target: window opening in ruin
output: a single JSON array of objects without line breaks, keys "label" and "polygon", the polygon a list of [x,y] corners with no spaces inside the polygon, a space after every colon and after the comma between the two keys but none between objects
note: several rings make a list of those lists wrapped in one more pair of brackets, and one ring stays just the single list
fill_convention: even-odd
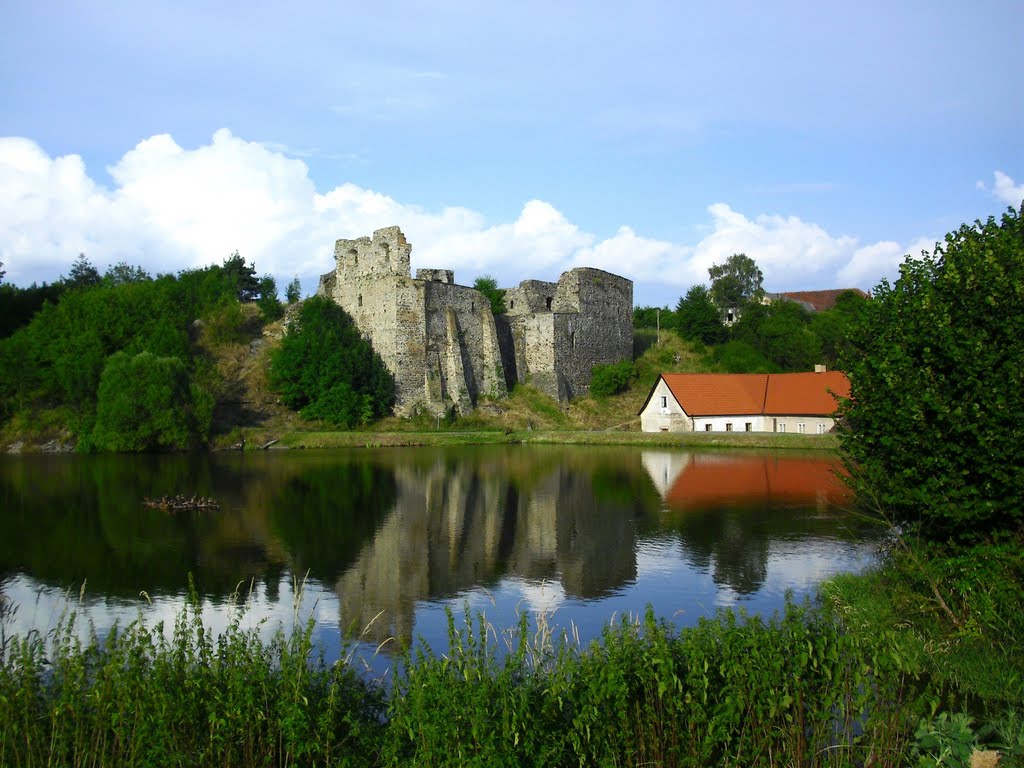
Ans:
[{"label": "window opening in ruin", "polygon": [[570,345],[571,349],[575,349],[576,344],[575,337],[575,332],[573,331],[571,332],[570,333]]},{"label": "window opening in ruin", "polygon": [[475,312],[475,302],[471,302],[471,312]]},{"label": "window opening in ruin", "polygon": [[509,309],[513,309],[514,307],[514,300],[510,300],[509,305]]},{"label": "window opening in ruin", "polygon": [[552,297],[547,297],[546,300],[546,307],[549,311],[552,307]]},{"label": "window opening in ruin", "polygon": [[352,258],[354,266],[358,266],[358,252],[354,249],[350,249],[348,253]]},{"label": "window opening in ruin", "polygon": [[357,303],[358,307],[362,307],[363,303],[363,299],[362,294],[358,295]]}]

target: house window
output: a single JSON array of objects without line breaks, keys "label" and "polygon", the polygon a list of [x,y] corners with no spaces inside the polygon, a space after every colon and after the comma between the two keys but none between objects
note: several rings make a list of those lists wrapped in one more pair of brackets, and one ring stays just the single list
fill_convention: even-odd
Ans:
[{"label": "house window", "polygon": [[805,433],[805,423],[800,422],[802,423],[798,423],[798,433],[802,434]]},{"label": "house window", "polygon": [[786,424],[781,422],[778,426],[778,431],[782,433],[786,432]]},{"label": "house window", "polygon": [[668,427],[660,427],[660,431],[663,432],[668,432]]},{"label": "house window", "polygon": [[661,396],[661,407],[663,408],[667,408],[667,396]]},{"label": "house window", "polygon": [[726,431],[729,432],[733,431],[733,424],[731,423],[726,423],[725,428]]},{"label": "house window", "polygon": [[703,426],[706,432],[711,432],[712,430],[712,425],[711,423],[707,423]]},{"label": "house window", "polygon": [[747,432],[751,432],[752,430],[752,423],[750,422],[746,422],[745,425],[745,431]]},{"label": "house window", "polygon": [[818,423],[817,428],[818,435],[819,434],[824,434],[826,430],[825,429],[825,424],[821,423]]}]

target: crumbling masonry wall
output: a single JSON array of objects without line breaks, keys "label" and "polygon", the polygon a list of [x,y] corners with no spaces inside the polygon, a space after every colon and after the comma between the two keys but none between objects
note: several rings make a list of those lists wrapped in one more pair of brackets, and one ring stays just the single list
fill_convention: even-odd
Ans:
[{"label": "crumbling masonry wall", "polygon": [[464,414],[482,397],[504,397],[512,383],[529,381],[561,401],[587,392],[593,365],[629,359],[632,353],[632,282],[597,269],[581,268],[564,273],[558,283],[526,281],[506,295],[507,314],[494,317],[488,299],[473,288],[457,285],[452,270],[418,269],[415,280],[409,276],[411,247],[398,227],[389,227],[355,240],[337,240],[335,247],[335,269],[321,277],[318,293],[333,299],[351,315],[396,379],[396,414],[409,415],[422,407],[438,413],[453,408]]}]

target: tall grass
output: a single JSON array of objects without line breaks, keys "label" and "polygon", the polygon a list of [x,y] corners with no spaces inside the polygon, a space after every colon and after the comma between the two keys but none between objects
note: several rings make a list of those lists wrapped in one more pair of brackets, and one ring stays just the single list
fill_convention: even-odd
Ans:
[{"label": "tall grass", "polygon": [[202,624],[198,600],[193,594],[177,617],[169,639],[161,623],[149,628],[140,619],[101,638],[92,627],[86,642],[79,638],[77,613],[67,613],[48,636],[6,637],[0,652],[0,766],[263,766],[372,764],[373,743],[380,738],[383,695],[344,664],[327,665],[313,650],[311,621],[286,634],[283,629],[265,642],[255,628],[242,628],[243,610],[236,611],[226,630],[215,638]]},{"label": "tall grass", "polygon": [[849,635],[828,615],[808,607],[789,605],[783,615],[769,620],[726,612],[680,631],[649,613],[609,625],[599,640],[584,648],[570,633],[555,634],[543,619],[498,630],[480,613],[458,620],[449,613],[449,649],[439,656],[420,649],[405,653],[401,672],[388,688],[360,677],[345,660],[329,666],[313,652],[310,623],[264,641],[237,618],[216,638],[202,624],[195,599],[186,604],[170,633],[138,622],[104,636],[80,640],[71,614],[49,636],[5,637],[0,652],[0,765],[9,766],[287,766],[342,765],[617,766],[898,765],[906,760],[913,728],[924,706],[918,668],[900,656],[888,635]]}]

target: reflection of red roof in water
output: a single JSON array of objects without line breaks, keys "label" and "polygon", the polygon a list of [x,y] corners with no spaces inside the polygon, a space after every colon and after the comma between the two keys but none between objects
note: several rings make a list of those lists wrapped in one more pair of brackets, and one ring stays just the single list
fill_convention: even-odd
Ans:
[{"label": "reflection of red roof in water", "polygon": [[672,508],[691,509],[737,504],[744,505],[766,502],[816,503],[820,500],[833,504],[842,504],[850,501],[851,493],[834,473],[843,471],[838,460],[811,458],[781,458],[773,456],[735,457],[702,457],[698,456],[681,471],[666,496],[666,503]]}]

